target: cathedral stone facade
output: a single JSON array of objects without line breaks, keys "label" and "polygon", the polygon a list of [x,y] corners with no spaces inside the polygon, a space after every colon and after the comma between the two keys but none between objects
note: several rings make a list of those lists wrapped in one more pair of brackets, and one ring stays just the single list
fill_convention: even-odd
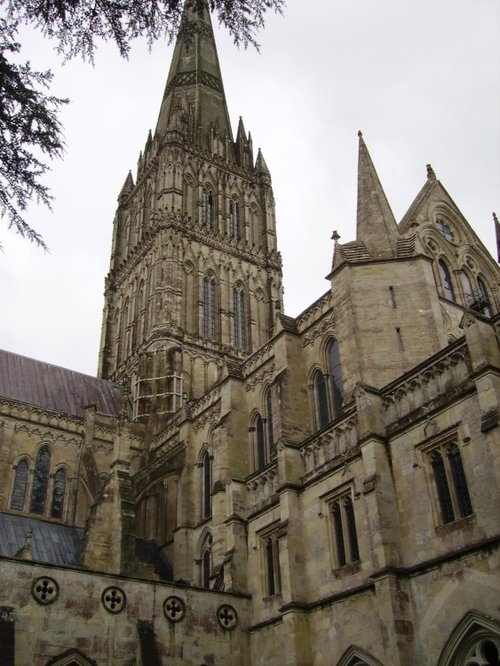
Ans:
[{"label": "cathedral stone facade", "polygon": [[500,664],[499,498],[500,292],[498,267],[428,164],[424,186],[399,224],[394,218],[361,133],[359,137],[357,239],[343,244],[335,231],[328,290],[295,319],[283,312],[281,260],[277,242],[271,174],[260,151],[254,157],[251,137],[241,121],[233,138],[210,17],[185,9],[155,131],[148,137],[134,177],[129,172],[118,198],[110,266],[106,282],[98,379],[7,352],[0,352],[0,665],[5,666],[91,665],[288,666],[491,666]]}]

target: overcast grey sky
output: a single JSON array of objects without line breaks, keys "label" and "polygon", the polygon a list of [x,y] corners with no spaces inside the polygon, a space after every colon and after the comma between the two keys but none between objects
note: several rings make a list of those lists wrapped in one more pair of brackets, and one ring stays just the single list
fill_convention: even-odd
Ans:
[{"label": "overcast grey sky", "polygon": [[[493,0],[288,0],[284,17],[270,15],[260,36],[261,52],[237,50],[223,31],[215,29],[227,100],[234,131],[240,114],[256,148],[261,147],[272,176],[277,209],[278,241],[284,260],[285,310],[294,317],[327,290],[332,251],[331,232],[337,228],[343,243],[355,238],[357,131],[361,129],[396,217],[399,221],[425,181],[425,164],[431,163],[438,177],[492,254],[495,248],[492,210],[500,211],[500,2]],[[53,213],[34,206],[29,213],[29,223],[42,233],[52,252],[47,254],[11,233],[0,221],[0,240],[5,248],[0,257],[0,347],[90,374],[96,372],[105,274],[108,269],[112,224],[117,195],[130,168],[134,172],[149,129],[155,126],[173,47],[158,42],[151,53],[138,42],[128,62],[121,61],[112,45],[98,49],[95,68],[75,60],[62,67],[50,44],[32,33],[24,39],[24,52],[37,69],[51,68],[55,71],[54,93],[72,99],[62,114],[68,151],[64,161],[55,163],[47,180],[56,198]]]}]

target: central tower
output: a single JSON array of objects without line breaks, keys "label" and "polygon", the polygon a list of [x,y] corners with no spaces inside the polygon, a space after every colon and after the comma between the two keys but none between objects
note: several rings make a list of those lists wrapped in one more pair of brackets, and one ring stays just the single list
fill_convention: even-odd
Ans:
[{"label": "central tower", "polygon": [[129,173],[120,192],[114,223],[110,269],[106,282],[98,376],[121,382],[130,389],[132,418],[145,418],[151,413],[168,418],[187,399],[198,398],[217,381],[226,362],[238,362],[271,337],[275,307],[282,308],[281,258],[277,250],[273,193],[270,174],[260,150],[254,162],[252,141],[240,118],[235,141],[232,134],[209,10],[195,11],[186,3],[154,134],[149,133],[144,149],[139,156],[136,179]]}]

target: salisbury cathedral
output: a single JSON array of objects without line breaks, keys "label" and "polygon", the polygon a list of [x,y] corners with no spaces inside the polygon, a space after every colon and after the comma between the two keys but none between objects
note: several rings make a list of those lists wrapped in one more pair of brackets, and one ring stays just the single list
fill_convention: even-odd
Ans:
[{"label": "salisbury cathedral", "polygon": [[356,239],[342,244],[334,231],[331,266],[318,267],[327,277],[328,290],[296,318],[285,315],[282,299],[282,273],[270,170],[241,121],[233,136],[209,14],[184,13],[155,130],[148,137],[134,174],[129,173],[118,196],[109,272],[106,279],[98,378],[7,352],[0,352],[0,665],[5,666],[491,666],[500,664],[499,498],[500,270],[429,165],[422,188],[401,221],[396,223],[361,133],[359,137]]}]

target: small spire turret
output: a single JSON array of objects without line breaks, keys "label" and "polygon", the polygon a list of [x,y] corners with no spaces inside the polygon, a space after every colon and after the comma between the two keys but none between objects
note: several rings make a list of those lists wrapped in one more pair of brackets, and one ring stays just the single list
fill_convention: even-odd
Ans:
[{"label": "small spire turret", "polygon": [[499,221],[495,212],[492,213],[492,214],[495,226],[495,230],[497,246],[497,260],[500,264],[500,225]]},{"label": "small spire turret", "polygon": [[396,243],[398,235],[397,225],[363,138],[361,131],[359,131],[358,180],[357,219],[357,240],[362,241],[373,258],[383,258],[395,256],[396,250]]}]

